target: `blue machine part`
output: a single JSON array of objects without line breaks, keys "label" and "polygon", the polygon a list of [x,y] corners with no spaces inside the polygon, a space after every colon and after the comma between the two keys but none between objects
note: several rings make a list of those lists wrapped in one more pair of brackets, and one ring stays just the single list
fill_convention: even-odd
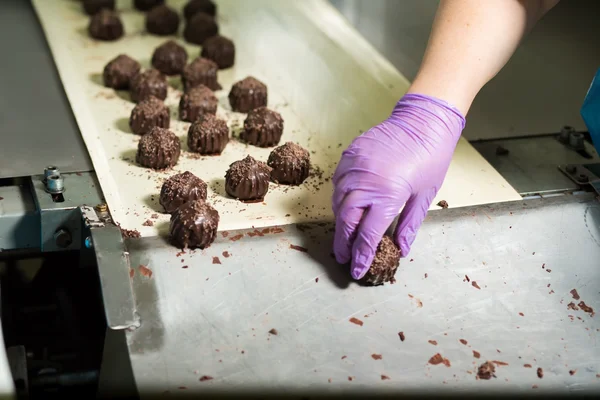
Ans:
[{"label": "blue machine part", "polygon": [[586,96],[581,110],[581,114],[591,136],[596,149],[600,154],[600,69],[598,69]]}]

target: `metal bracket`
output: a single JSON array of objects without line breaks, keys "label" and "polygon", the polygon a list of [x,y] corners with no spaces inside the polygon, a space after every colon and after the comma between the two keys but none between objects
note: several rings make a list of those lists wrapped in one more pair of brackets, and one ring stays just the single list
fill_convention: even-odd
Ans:
[{"label": "metal bracket", "polygon": [[559,165],[558,168],[562,172],[574,182],[582,187],[588,185],[600,195],[600,163],[595,163],[591,164],[569,164]]}]

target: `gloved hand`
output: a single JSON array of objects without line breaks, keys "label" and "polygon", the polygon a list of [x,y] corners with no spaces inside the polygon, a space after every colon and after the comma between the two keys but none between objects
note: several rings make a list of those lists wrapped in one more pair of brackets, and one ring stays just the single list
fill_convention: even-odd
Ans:
[{"label": "gloved hand", "polygon": [[458,110],[444,101],[423,95],[407,94],[398,102],[389,118],[356,138],[344,152],[333,177],[334,188],[333,209],[336,219],[334,250],[337,261],[344,264],[352,260],[351,271],[353,278],[361,279],[369,269],[380,241],[387,230],[404,205],[394,236],[395,242],[400,248],[403,257],[407,256],[428,209],[442,184],[450,163],[455,148],[465,124],[465,119]]}]

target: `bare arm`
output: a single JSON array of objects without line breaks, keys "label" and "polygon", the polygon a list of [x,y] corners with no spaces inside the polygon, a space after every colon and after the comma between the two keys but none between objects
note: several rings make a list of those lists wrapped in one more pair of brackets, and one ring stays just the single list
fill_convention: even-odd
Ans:
[{"label": "bare arm", "polygon": [[441,0],[435,19],[429,41],[420,69],[408,92],[429,95],[442,99],[457,107],[465,116],[475,97],[482,87],[501,70],[513,54],[523,38],[543,15],[557,4],[558,0]]}]

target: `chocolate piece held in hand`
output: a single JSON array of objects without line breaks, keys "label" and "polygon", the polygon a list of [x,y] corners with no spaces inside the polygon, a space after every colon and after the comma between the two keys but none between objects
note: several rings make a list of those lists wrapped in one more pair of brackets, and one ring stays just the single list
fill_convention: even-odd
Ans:
[{"label": "chocolate piece held in hand", "polygon": [[241,133],[240,138],[247,143],[260,147],[269,147],[277,145],[281,138],[283,131],[283,120],[280,114],[265,107],[260,107],[250,111],[247,116],[244,122],[244,129]]},{"label": "chocolate piece held in hand", "polygon": [[122,54],[108,62],[103,71],[103,78],[105,86],[118,90],[125,90],[129,88],[131,80],[139,73],[141,67],[139,62],[124,54]]},{"label": "chocolate piece held in hand", "polygon": [[179,105],[179,113],[181,120],[191,122],[195,121],[205,114],[216,114],[218,102],[218,100],[212,91],[207,87],[203,85],[199,85],[190,89],[182,95]]},{"label": "chocolate piece held in hand", "polygon": [[190,201],[199,200],[206,200],[207,196],[207,185],[204,181],[188,171],[174,175],[167,179],[163,184],[161,189],[159,201],[167,213],[174,213],[181,205]]},{"label": "chocolate piece held in hand", "polygon": [[122,37],[124,33],[124,28],[120,18],[116,12],[109,9],[102,9],[92,16],[88,28],[88,32],[91,37],[98,40],[107,41],[114,41]]},{"label": "chocolate piece held in hand", "polygon": [[133,133],[141,135],[144,135],[150,132],[154,127],[169,128],[170,124],[170,116],[168,107],[159,99],[153,96],[151,96],[139,102],[133,109],[130,116],[129,124]]},{"label": "chocolate piece held in hand", "polygon": [[234,65],[235,57],[235,45],[231,40],[223,36],[217,35],[206,40],[202,46],[201,57],[209,59],[213,61],[218,65],[219,69],[225,69]]},{"label": "chocolate piece held in hand", "polygon": [[210,60],[204,58],[198,57],[185,67],[182,74],[182,81],[185,92],[192,88],[201,84],[206,86],[212,90],[220,90],[221,87],[217,80],[217,75],[218,67],[216,63]]},{"label": "chocolate piece held in hand", "polygon": [[299,185],[308,177],[310,168],[310,155],[308,151],[297,144],[288,142],[274,149],[269,156],[267,164],[272,168],[271,179],[273,182],[282,184]]},{"label": "chocolate piece held in hand", "polygon": [[188,20],[196,14],[200,12],[207,14],[211,16],[216,16],[217,11],[216,6],[214,2],[210,0],[190,0],[184,7],[183,11],[185,19]]},{"label": "chocolate piece held in hand", "polygon": [[130,93],[132,101],[139,102],[151,96],[157,97],[159,99],[164,101],[167,96],[167,77],[155,69],[150,69],[137,74],[131,81],[131,89]]},{"label": "chocolate piece held in hand", "polygon": [[253,77],[247,77],[233,85],[228,97],[233,111],[245,113],[257,108],[267,106],[267,86],[263,83]]},{"label": "chocolate piece held in hand", "polygon": [[136,157],[136,161],[142,166],[158,170],[165,169],[173,166],[177,163],[181,149],[179,138],[172,132],[167,129],[158,127],[154,127],[150,132],[142,136],[139,142]]},{"label": "chocolate piece held in hand", "polygon": [[171,215],[170,230],[170,235],[171,243],[177,247],[183,249],[188,248],[192,249],[197,248],[203,249],[208,247],[212,244],[216,237],[219,220],[219,214],[211,205],[202,200],[194,200],[186,203],[181,206]]},{"label": "chocolate piece held in hand", "polygon": [[229,140],[229,130],[225,121],[217,118],[214,114],[204,114],[196,121],[192,123],[188,131],[188,147],[190,151],[206,155],[217,155],[221,153],[226,146]]},{"label": "chocolate piece held in hand", "polygon": [[102,9],[106,9],[113,10],[115,9],[115,0],[83,0],[83,8],[86,14],[91,15],[95,14]]},{"label": "chocolate piece held in hand", "polygon": [[175,10],[163,4],[152,8],[146,15],[146,30],[150,33],[155,35],[164,36],[176,34],[179,26],[179,16]]},{"label": "chocolate piece held in hand", "polygon": [[198,12],[189,19],[186,24],[183,35],[187,42],[199,45],[203,45],[207,39],[216,35],[219,33],[219,28],[215,19],[211,16],[202,12]]},{"label": "chocolate piece held in hand", "polygon": [[237,161],[231,164],[229,169],[226,174],[225,189],[230,196],[245,202],[255,202],[262,201],[267,193],[269,185],[269,180],[271,168],[263,162],[256,160],[249,155],[242,160]]},{"label": "chocolate piece held in hand", "polygon": [[394,243],[391,238],[387,236],[383,236],[382,240],[378,246],[372,263],[369,269],[363,278],[363,281],[367,284],[375,286],[392,281],[399,265],[401,253],[399,249]]},{"label": "chocolate piece held in hand", "polygon": [[164,4],[164,0],[134,0],[134,6],[137,10],[142,11],[147,11],[151,9],[156,6]]},{"label": "chocolate piece held in hand", "polygon": [[176,75],[181,74],[187,62],[188,56],[185,49],[174,41],[173,40],[169,40],[156,48],[153,54],[151,62],[153,67],[166,75]]}]

